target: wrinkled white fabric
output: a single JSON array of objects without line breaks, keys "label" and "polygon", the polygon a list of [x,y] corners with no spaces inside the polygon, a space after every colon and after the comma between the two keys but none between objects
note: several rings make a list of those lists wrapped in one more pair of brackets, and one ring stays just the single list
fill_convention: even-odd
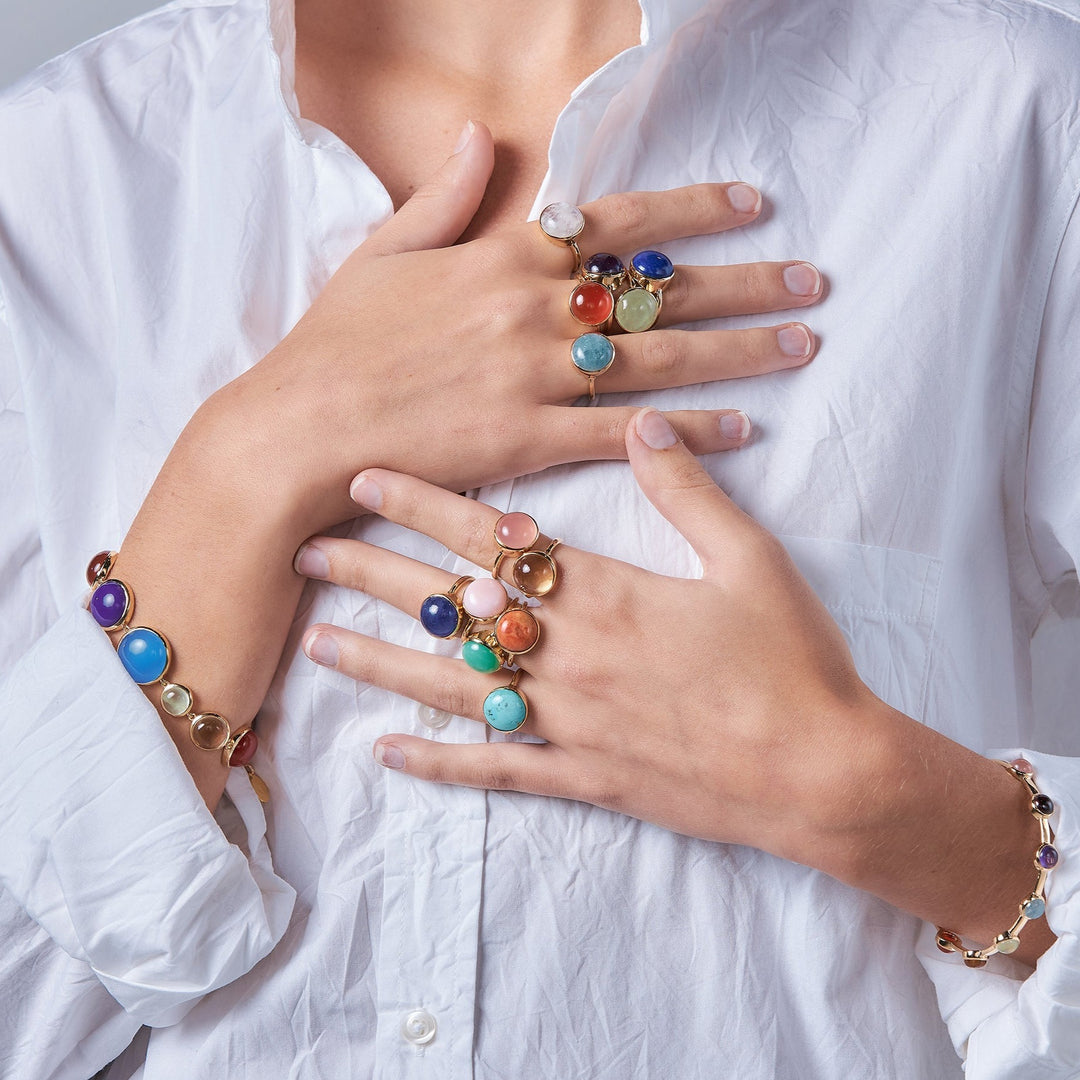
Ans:
[{"label": "wrinkled white fabric", "polygon": [[[241,775],[216,822],[206,813],[157,717],[79,605],[88,556],[121,540],[164,457],[198,403],[277,344],[350,250],[392,212],[384,187],[337,137],[298,116],[292,88],[292,10],[285,0],[180,0],[47,65],[0,100],[0,467],[3,471],[0,732],[0,1074],[20,1079],[89,1077],[142,1032],[108,1077],[501,1078],[509,1077],[948,1078],[977,1080],[1080,1075],[1080,730],[1074,719],[1076,661],[1032,669],[1030,637],[1051,608],[1075,657],[1080,516],[1079,218],[1080,5],[1029,0],[644,0],[643,41],[585,81],[560,115],[535,210],[558,198],[581,202],[613,191],[742,178],[767,192],[764,220],[739,232],[664,245],[682,263],[808,257],[830,277],[829,297],[803,316],[822,337],[821,355],[801,371],[603,400],[746,409],[759,428],[752,445],[707,464],[739,503],[780,536],[846,633],[865,681],[892,705],[981,752],[1026,748],[1060,809],[1054,821],[1064,861],[1050,878],[1047,919],[1060,937],[1033,975],[1007,960],[978,973],[937,952],[920,922],[815,872],[747,849],[695,841],[582,804],[424,784],[376,767],[369,746],[380,733],[402,730],[452,742],[484,741],[485,730],[459,718],[435,735],[420,725],[415,704],[310,664],[297,650],[303,626],[327,620],[426,651],[450,649],[382,602],[312,584],[260,718],[262,772],[274,793],[265,818]],[[693,553],[642,497],[623,462],[566,466],[480,493],[489,503],[526,510],[567,541],[677,575],[698,572]],[[457,571],[465,567],[431,542],[378,520],[355,533]],[[402,1037],[404,1017],[422,1008],[438,1026],[424,1049]]]}]

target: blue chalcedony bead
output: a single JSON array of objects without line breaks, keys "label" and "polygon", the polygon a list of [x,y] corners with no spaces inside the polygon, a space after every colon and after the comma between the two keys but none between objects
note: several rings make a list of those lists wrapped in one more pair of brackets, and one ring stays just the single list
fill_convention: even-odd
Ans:
[{"label": "blue chalcedony bead", "polygon": [[1045,903],[1043,899],[1035,897],[1026,901],[1022,906],[1023,914],[1029,919],[1036,919],[1042,917],[1045,912]]},{"label": "blue chalcedony bead", "polygon": [[588,275],[596,277],[613,277],[624,272],[625,268],[621,260],[615,255],[604,252],[594,254],[587,259],[583,265],[583,271]]},{"label": "blue chalcedony bead", "polygon": [[152,683],[158,680],[167,670],[169,662],[169,653],[167,644],[162,636],[155,631],[144,627],[136,627],[124,636],[118,646],[117,651],[123,665],[135,682],[141,685]]},{"label": "blue chalcedony bead", "polygon": [[633,256],[632,263],[635,270],[644,277],[653,280],[664,280],[671,277],[674,273],[674,267],[670,259],[663,253],[655,250],[647,249],[639,252]]},{"label": "blue chalcedony bead", "polygon": [[93,591],[89,606],[92,616],[99,625],[105,628],[114,628],[123,622],[129,603],[129,597],[126,589],[122,582],[115,580],[106,580]]},{"label": "blue chalcedony bead", "polygon": [[524,722],[527,714],[527,708],[524,698],[516,691],[508,687],[501,687],[488,694],[484,701],[483,710],[487,723],[495,729],[504,732],[516,731]]},{"label": "blue chalcedony bead", "polygon": [[588,374],[597,374],[606,370],[613,362],[615,353],[614,346],[606,336],[598,333],[587,333],[579,336],[574,342],[571,349],[573,363],[579,370]]},{"label": "blue chalcedony bead", "polygon": [[459,627],[460,613],[456,604],[447,595],[435,594],[425,598],[421,608],[420,621],[429,634],[441,638],[447,638],[453,636]]}]

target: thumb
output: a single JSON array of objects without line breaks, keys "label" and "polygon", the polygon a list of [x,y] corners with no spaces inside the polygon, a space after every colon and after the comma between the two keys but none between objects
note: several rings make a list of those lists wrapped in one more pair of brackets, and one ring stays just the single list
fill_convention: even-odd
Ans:
[{"label": "thumb", "polygon": [[[628,458],[640,488],[654,506],[681,534],[691,545],[701,560],[706,572],[721,549],[731,546],[722,542],[725,532],[732,528],[745,529],[747,525],[757,528],[756,523],[739,509],[716,484],[698,460],[679,438],[663,414],[652,408],[645,408],[638,412],[627,426],[626,443]],[[749,434],[749,420],[741,413],[724,413],[720,419],[739,418],[743,421],[743,442]]]},{"label": "thumb", "polygon": [[395,215],[362,244],[359,250],[366,255],[380,256],[412,251],[445,247],[454,243],[472,220],[484,195],[494,165],[494,148],[491,134],[485,125],[469,121],[462,132],[455,150],[434,176],[416,191]]}]

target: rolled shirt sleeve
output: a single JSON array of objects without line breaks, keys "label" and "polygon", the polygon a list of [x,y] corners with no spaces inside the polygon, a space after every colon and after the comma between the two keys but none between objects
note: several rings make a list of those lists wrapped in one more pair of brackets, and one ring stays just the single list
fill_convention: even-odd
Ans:
[{"label": "rolled shirt sleeve", "polygon": [[[175,1024],[202,995],[239,977],[265,956],[285,932],[296,894],[274,871],[267,846],[265,815],[241,770],[235,770],[227,789],[246,828],[245,850],[229,841],[206,806],[153,706],[123,669],[108,638],[79,604],[58,613],[47,580],[34,518],[33,472],[10,338],[0,316],[0,461],[10,481],[0,528],[0,557],[12,583],[0,591],[0,886],[4,896],[6,962],[0,969],[5,998],[17,992],[22,1000],[45,992],[58,967],[67,973],[57,992],[69,995],[67,1014],[81,1018],[62,1034],[19,1030],[18,1045],[9,1044],[0,1054],[18,1054],[32,1043],[59,1038],[57,1061],[91,1037],[96,1023],[120,1034],[102,1041],[102,1052],[120,1050],[139,1025]],[[119,1024],[97,989],[102,986],[130,1018]],[[46,943],[15,915],[21,909],[49,936]],[[49,950],[61,949],[75,966]]]}]

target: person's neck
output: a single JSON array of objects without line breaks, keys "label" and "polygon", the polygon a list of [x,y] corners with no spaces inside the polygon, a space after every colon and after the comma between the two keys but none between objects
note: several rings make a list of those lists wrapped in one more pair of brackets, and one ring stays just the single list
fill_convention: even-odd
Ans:
[{"label": "person's neck", "polygon": [[296,0],[298,21],[302,18],[307,34],[331,37],[338,54],[351,54],[358,63],[375,54],[381,66],[413,65],[438,69],[450,77],[498,83],[511,79],[536,78],[546,72],[577,81],[637,39],[641,16],[637,0],[546,0],[541,4],[534,0]]}]

